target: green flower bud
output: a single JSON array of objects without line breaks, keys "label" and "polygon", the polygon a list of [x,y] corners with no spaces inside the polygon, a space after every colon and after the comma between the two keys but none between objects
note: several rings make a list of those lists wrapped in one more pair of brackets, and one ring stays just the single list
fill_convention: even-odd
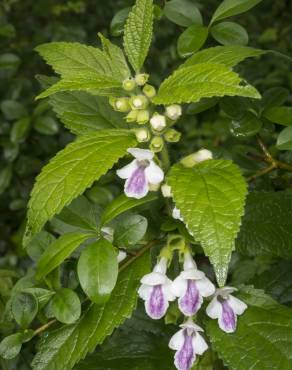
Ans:
[{"label": "green flower bud", "polygon": [[139,110],[137,113],[137,123],[140,124],[144,124],[148,122],[150,117],[150,114],[148,110]]},{"label": "green flower bud", "polygon": [[115,106],[117,99],[118,98],[111,97],[109,99],[109,103],[115,110]]},{"label": "green flower bud", "polygon": [[166,113],[165,113],[167,117],[174,121],[178,119],[182,114],[182,108],[181,106],[177,104],[172,104],[174,105],[167,106],[166,109]]},{"label": "green flower bud", "polygon": [[189,168],[194,166],[198,163],[203,161],[212,159],[213,157],[212,152],[208,150],[204,149],[202,149],[185,157],[180,161],[185,167],[189,167]]},{"label": "green flower bud", "polygon": [[140,143],[149,141],[150,139],[151,134],[150,133],[148,129],[143,128],[135,130],[135,134],[138,142]]},{"label": "green flower bud", "polygon": [[178,142],[180,139],[181,135],[182,134],[174,129],[169,129],[165,132],[164,137],[167,142]]},{"label": "green flower bud", "polygon": [[114,106],[116,111],[123,112],[125,113],[130,111],[131,107],[129,102],[129,98],[118,98],[115,102]]},{"label": "green flower bud", "polygon": [[139,109],[143,110],[147,108],[149,102],[148,101],[147,97],[146,97],[143,95],[132,96],[130,102],[132,109]]},{"label": "green flower bud", "polygon": [[159,136],[155,136],[151,141],[150,146],[150,150],[151,150],[156,153],[161,151],[163,149],[164,143],[163,139]]},{"label": "green flower bud", "polygon": [[133,91],[135,89],[136,85],[136,83],[134,79],[133,78],[129,78],[123,81],[123,89],[126,91]]},{"label": "green flower bud", "polygon": [[147,74],[138,74],[135,76],[135,80],[138,86],[144,86],[147,82],[149,78],[149,75]]},{"label": "green flower bud", "polygon": [[156,90],[152,85],[146,84],[143,89],[143,93],[149,98],[153,98],[156,94]]},{"label": "green flower bud", "polygon": [[136,122],[137,118],[138,112],[137,110],[133,110],[129,112],[125,119],[126,119],[127,122]]}]

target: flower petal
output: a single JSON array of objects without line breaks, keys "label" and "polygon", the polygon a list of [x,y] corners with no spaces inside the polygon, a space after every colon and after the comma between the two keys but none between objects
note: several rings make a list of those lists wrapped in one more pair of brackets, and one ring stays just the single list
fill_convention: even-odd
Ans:
[{"label": "flower petal", "polygon": [[149,160],[149,161],[154,157],[154,153],[152,151],[144,149],[138,148],[129,148],[127,151],[139,161],[144,160]]},{"label": "flower petal", "polygon": [[156,165],[154,161],[151,160],[149,165],[145,170],[145,175],[147,180],[150,184],[154,184],[154,185],[158,184],[162,182],[164,178],[164,173],[161,168],[157,165]]},{"label": "flower petal", "polygon": [[198,289],[203,297],[207,297],[212,295],[215,293],[215,289],[216,291],[214,284],[207,278],[205,277],[201,279],[196,281],[196,284]]},{"label": "flower petal", "polygon": [[120,169],[119,168],[116,172],[119,177],[123,179],[128,179],[132,174],[138,167],[138,162],[137,160],[133,160],[133,161],[129,163],[129,164],[125,166]]},{"label": "flower petal", "polygon": [[222,310],[222,312],[218,320],[219,327],[225,332],[227,333],[231,333],[235,332],[236,328],[237,321],[237,317],[232,308],[231,308],[227,299],[221,302]]},{"label": "flower petal", "polygon": [[172,336],[169,342],[169,348],[175,350],[180,350],[182,347],[184,343],[184,329],[181,329]]},{"label": "flower petal", "polygon": [[168,262],[166,258],[165,257],[161,257],[159,261],[155,266],[153,270],[153,272],[157,272],[162,274],[166,274],[167,268],[167,262]]},{"label": "flower petal", "polygon": [[166,275],[157,272],[153,272],[143,276],[141,280],[141,283],[144,284],[151,286],[159,285],[164,284],[166,283],[168,278],[167,279]]},{"label": "flower petal", "polygon": [[184,279],[190,279],[195,280],[204,278],[205,276],[204,272],[199,270],[195,268],[191,268],[193,269],[188,269],[182,272],[181,274]]},{"label": "flower petal", "polygon": [[149,188],[147,180],[145,174],[145,168],[141,167],[139,167],[133,172],[132,172],[131,176],[126,180],[124,189],[125,193],[128,197],[132,197],[138,199],[140,199],[147,195]]},{"label": "flower petal", "polygon": [[165,314],[168,308],[169,304],[163,293],[162,287],[161,285],[157,285],[152,287],[152,290],[149,298],[145,303],[145,308],[148,315],[153,319],[161,319]]},{"label": "flower petal", "polygon": [[186,252],[184,256],[184,270],[197,270],[197,266],[191,254],[192,253]]},{"label": "flower petal", "polygon": [[191,316],[195,314],[200,308],[203,302],[203,299],[198,289],[197,288],[195,280],[187,280],[187,289],[185,295],[180,298],[179,297],[178,304],[179,308],[182,313],[186,316]]},{"label": "flower petal", "polygon": [[240,315],[242,315],[247,308],[248,306],[243,302],[237,298],[230,295],[228,301],[228,303],[233,310],[235,314]]},{"label": "flower petal", "polygon": [[163,291],[165,298],[169,301],[173,301],[177,298],[176,297],[173,293],[171,288],[172,284],[172,281],[169,279],[167,279],[167,283],[162,286]]},{"label": "flower petal", "polygon": [[179,326],[182,328],[186,328],[192,331],[192,332],[195,331],[195,332],[199,331],[203,332],[204,330],[198,325],[193,322],[192,318],[188,318],[184,323]]},{"label": "flower petal", "polygon": [[204,338],[197,332],[193,335],[193,344],[194,352],[199,355],[202,355],[208,348],[208,346]]},{"label": "flower petal", "polygon": [[181,274],[172,282],[172,286],[171,288],[173,293],[176,297],[180,297],[184,296],[187,289],[187,281],[183,278]]},{"label": "flower petal", "polygon": [[182,347],[179,351],[176,352],[175,357],[175,366],[176,366],[178,370],[190,370],[196,358],[196,355],[193,347],[192,340],[192,335],[188,335],[185,331],[185,336],[184,343]]},{"label": "flower petal", "polygon": [[211,318],[213,319],[217,319],[217,318],[221,317],[222,313],[222,308],[221,304],[218,300],[216,296],[211,300],[211,301],[207,307],[206,310],[207,315]]},{"label": "flower petal", "polygon": [[146,301],[147,300],[149,299],[152,291],[152,286],[147,285],[143,284],[142,284],[138,290],[138,294],[140,297],[141,298]]}]

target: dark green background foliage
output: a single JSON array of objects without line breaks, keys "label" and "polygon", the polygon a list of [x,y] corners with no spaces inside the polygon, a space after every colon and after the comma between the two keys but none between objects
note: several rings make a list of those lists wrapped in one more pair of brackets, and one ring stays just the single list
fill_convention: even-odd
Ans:
[{"label": "dark green background foliage", "polygon": [[[115,23],[110,27],[111,20],[118,11],[133,5],[132,0],[73,0],[69,1],[45,0],[2,0],[0,6],[0,335],[1,339],[21,328],[21,337],[12,338],[16,344],[28,342],[33,334],[28,328],[35,329],[54,317],[66,324],[74,323],[80,312],[80,300],[84,300],[76,275],[76,253],[82,252],[84,244],[79,232],[94,233],[102,211],[122,190],[122,183],[113,183],[113,171],[104,176],[50,222],[48,229],[33,239],[26,251],[22,247],[22,238],[25,226],[26,207],[35,176],[55,153],[73,139],[73,135],[62,126],[47,99],[35,102],[35,96],[51,82],[44,76],[53,74],[33,49],[40,44],[52,41],[75,41],[98,46],[98,31],[120,44],[123,25]],[[183,134],[183,141],[172,146],[170,157],[175,160],[202,147],[212,150],[216,158],[233,159],[248,180],[251,193],[247,199],[246,211],[231,263],[229,282],[233,284],[248,284],[263,290],[280,303],[292,307],[291,261],[292,255],[291,187],[292,179],[292,107],[284,112],[276,107],[292,106],[292,60],[282,54],[292,57],[292,2],[287,0],[265,0],[249,12],[232,18],[248,31],[249,46],[275,51],[255,59],[249,59],[235,68],[264,95],[261,101],[237,97],[213,98],[189,105],[185,117],[179,121],[178,128]],[[171,354],[167,347],[169,337],[175,330],[174,326],[149,321],[139,306],[133,317],[117,330],[91,355],[79,363],[75,370],[173,369]],[[157,86],[176,67],[183,61],[181,49],[177,50],[177,42],[185,27],[175,24],[160,13],[166,2],[157,0],[155,13],[160,22],[155,23],[154,40],[145,68],[151,75],[151,83]],[[124,243],[133,254],[142,246],[144,241],[158,236],[161,224],[165,230],[178,227],[173,221],[161,219],[159,201],[150,206],[153,196],[134,209],[128,211],[128,218],[118,217],[112,222],[115,227],[114,241]],[[64,260],[75,248],[82,246],[62,266],[62,282],[53,262],[46,282],[48,287],[37,288],[33,276],[34,266],[48,265],[48,260],[38,262],[43,251],[55,240],[55,236],[66,234],[68,252],[64,251]],[[2,370],[26,370],[35,354],[37,339],[23,345],[22,354],[11,360],[0,359]],[[200,370],[223,369],[224,365],[215,353],[208,352],[195,368]],[[216,0],[193,1],[201,11],[206,25],[220,2]],[[222,335],[213,325],[209,325],[209,331],[214,333],[214,346],[218,353],[223,342],[231,339]],[[279,163],[265,173],[267,165],[261,147],[261,143]],[[135,266],[138,272],[128,287],[130,293],[134,291],[142,272]],[[74,335],[75,323],[61,333],[62,338]],[[213,32],[214,39],[210,34],[204,47],[219,45]],[[175,323],[176,311],[174,306],[167,319],[170,324]],[[84,307],[105,320],[102,313],[93,306],[88,308]],[[257,302],[249,314],[252,320],[259,306]],[[72,312],[67,308],[66,299],[75,306]],[[60,292],[50,301],[53,290]],[[16,311],[20,303],[25,308],[20,312]],[[59,290],[61,286],[72,290]],[[8,343],[7,349],[16,347]],[[113,329],[119,322],[112,322]],[[114,295],[111,300],[119,302]]]}]

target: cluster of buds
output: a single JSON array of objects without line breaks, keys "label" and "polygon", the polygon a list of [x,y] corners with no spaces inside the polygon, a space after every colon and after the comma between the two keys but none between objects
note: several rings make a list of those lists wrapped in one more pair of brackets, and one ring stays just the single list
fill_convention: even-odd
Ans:
[{"label": "cluster of buds", "polygon": [[159,258],[158,262],[151,273],[144,276],[141,280],[141,285],[138,291],[139,296],[144,300],[146,313],[153,319],[161,319],[166,313],[170,303],[178,298],[178,308],[185,317],[184,323],[180,325],[181,329],[172,337],[169,343],[169,347],[176,351],[174,363],[178,370],[190,370],[196,359],[196,355],[202,355],[208,348],[207,343],[199,332],[203,332],[202,328],[194,323],[193,319],[201,307],[205,298],[213,297],[206,309],[206,314],[213,319],[217,319],[220,328],[227,333],[236,331],[237,315],[243,314],[247,307],[245,303],[230,294],[237,290],[231,287],[227,287],[216,289],[212,282],[207,278],[204,272],[198,269],[189,249],[185,248],[184,255],[183,269],[177,277],[172,281],[167,277],[168,258],[162,254]]}]

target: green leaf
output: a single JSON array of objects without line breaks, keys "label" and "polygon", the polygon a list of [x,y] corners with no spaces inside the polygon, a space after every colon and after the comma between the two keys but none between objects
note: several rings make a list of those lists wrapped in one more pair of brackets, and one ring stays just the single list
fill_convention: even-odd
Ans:
[{"label": "green leaf", "polygon": [[92,301],[98,304],[103,304],[109,299],[110,295],[116,284],[118,273],[118,266],[117,255],[115,250],[111,243],[104,239],[98,241],[91,244],[84,249],[80,256],[77,268],[79,280],[83,290]]},{"label": "green leaf", "polygon": [[35,120],[33,126],[36,131],[42,134],[47,135],[54,135],[59,132],[59,127],[57,122],[53,117],[47,116],[40,116]]},{"label": "green leaf", "polygon": [[101,225],[103,225],[107,223],[122,213],[126,211],[139,206],[158,199],[156,194],[150,194],[145,197],[141,199],[130,198],[123,194],[122,194],[111,202],[105,209],[101,217]]},{"label": "green leaf", "polygon": [[200,102],[190,104],[187,108],[187,114],[192,115],[194,115],[200,113],[213,107],[218,103],[219,99],[217,98],[204,98],[199,101]]},{"label": "green leaf", "polygon": [[39,309],[41,309],[47,304],[50,299],[50,298],[56,293],[52,291],[47,289],[36,287],[30,287],[32,288],[28,288],[22,289],[22,292],[31,294],[37,299],[38,303]]},{"label": "green leaf", "polygon": [[96,180],[97,180],[111,168],[117,160],[125,154],[127,149],[136,145],[136,140],[133,134],[129,131],[107,130],[103,130],[98,132],[89,134],[78,138],[55,156],[43,169],[41,173],[38,177],[31,194],[31,198],[29,202],[28,219],[24,243],[27,244],[31,237],[40,231],[46,222],[62,210],[62,208],[68,204],[79,195]]},{"label": "green leaf", "polygon": [[290,127],[286,127],[283,131],[281,131],[277,139],[277,148],[280,150],[292,150],[292,126],[288,126]]},{"label": "green leaf", "polygon": [[129,16],[126,22],[124,33],[124,45],[125,51],[132,66],[136,72],[140,71],[140,70],[143,65],[148,53],[151,44],[153,27],[153,0],[137,0],[136,3],[130,12]]},{"label": "green leaf", "polygon": [[11,308],[13,316],[18,324],[22,327],[27,328],[31,322],[32,322],[36,315],[38,311],[38,303],[36,299],[33,294],[22,292],[15,294],[12,298],[12,303]]},{"label": "green leaf", "polygon": [[71,255],[74,250],[78,247],[85,241],[93,236],[93,234],[87,233],[87,234],[76,232],[65,234],[59,237],[58,239],[48,246],[38,262],[37,266],[36,279],[40,280],[52,271],[62,263],[65,259]]},{"label": "green leaf", "polygon": [[148,223],[146,218],[140,215],[129,215],[125,217],[121,216],[117,221],[114,228],[114,244],[119,248],[133,246],[139,242],[144,236],[147,230]]},{"label": "green leaf", "polygon": [[184,27],[188,27],[194,24],[201,25],[203,22],[201,14],[199,10],[196,5],[191,2],[187,0],[172,0],[166,2],[164,9],[164,15],[170,20],[174,23]]},{"label": "green leaf", "polygon": [[21,333],[17,333],[9,336],[3,339],[0,344],[0,356],[5,359],[8,360],[15,358],[19,353],[21,349],[22,345],[22,335]]},{"label": "green leaf", "polygon": [[208,36],[208,30],[206,27],[199,25],[195,24],[186,29],[179,37],[177,46],[179,55],[182,57],[186,57],[200,49],[204,44]]},{"label": "green leaf", "polygon": [[205,49],[200,51],[196,53],[188,59],[182,64],[180,68],[188,67],[196,64],[205,63],[225,64],[228,67],[232,67],[243,61],[247,58],[261,56],[267,52],[259,49],[258,49],[237,45],[233,45],[229,46],[218,46]]},{"label": "green leaf", "polygon": [[12,178],[12,167],[10,166],[6,166],[0,170],[0,194],[1,194],[6,190],[10,183]]},{"label": "green leaf", "polygon": [[22,142],[26,137],[29,131],[30,127],[30,118],[26,117],[19,120],[14,123],[12,128],[10,132],[10,139],[12,143],[16,144]]},{"label": "green leaf", "polygon": [[32,363],[33,370],[71,370],[78,361],[86,356],[87,353],[93,351],[96,346],[102,343],[107,336],[112,334],[115,328],[121,325],[131,314],[136,305],[137,295],[137,288],[140,283],[141,277],[149,271],[149,255],[145,254],[134,262],[120,273],[115,289],[114,289],[108,302],[103,306],[92,304],[77,323],[69,326],[62,327],[48,334],[48,336],[44,337],[40,345],[39,350]]},{"label": "green leaf", "polygon": [[211,24],[222,19],[240,14],[247,11],[262,1],[263,0],[224,0],[219,6],[216,10],[212,17]]},{"label": "green leaf", "polygon": [[20,119],[26,116],[27,115],[27,111],[24,105],[23,104],[13,100],[3,100],[1,103],[0,107],[2,112],[7,120],[11,120]]},{"label": "green leaf", "polygon": [[260,119],[251,112],[247,112],[243,117],[239,119],[235,119],[231,121],[230,129],[233,135],[237,137],[250,137],[255,135],[260,131],[262,127],[262,123]]},{"label": "green leaf", "polygon": [[110,27],[110,32],[112,36],[119,36],[123,34],[124,30],[125,23],[131,9],[132,8],[128,7],[123,9],[122,9],[116,13],[111,22]]},{"label": "green leaf", "polygon": [[52,300],[51,304],[51,308],[53,313],[57,320],[65,324],[70,324],[74,322],[79,319],[81,312],[81,304],[78,296],[73,290],[66,288],[62,288],[57,291]]},{"label": "green leaf", "polygon": [[236,23],[232,22],[223,22],[213,26],[211,29],[211,33],[214,39],[221,44],[226,45],[247,45],[248,43],[248,34],[246,30],[240,25]]},{"label": "green leaf", "polygon": [[246,184],[238,168],[232,162],[224,160],[208,160],[198,164],[193,168],[185,168],[181,165],[177,165],[173,166],[167,178],[167,182],[171,187],[176,206],[180,211],[186,225],[190,232],[194,234],[195,239],[201,243],[205,253],[209,258],[214,267],[218,283],[220,286],[224,285],[227,275],[231,253],[234,248],[234,240],[239,230],[241,219],[243,212],[246,193]]},{"label": "green leaf", "polygon": [[56,239],[53,235],[43,230],[34,236],[29,243],[26,248],[27,253],[30,257],[32,260],[37,261],[39,260],[43,253],[49,245],[55,241]]},{"label": "green leaf", "polygon": [[291,310],[278,304],[268,296],[264,295],[261,291],[245,288],[245,291],[241,293],[239,297],[248,304],[248,308],[243,315],[238,317],[238,326],[236,332],[232,335],[224,333],[218,326],[217,320],[209,320],[207,324],[207,331],[213,347],[226,366],[230,369],[251,370],[275,369],[287,370],[291,369],[292,361],[292,357],[290,349],[292,341],[292,327]]},{"label": "green leaf", "polygon": [[272,122],[275,123],[288,126],[292,126],[292,107],[283,106],[279,107],[275,106],[269,108],[263,112],[263,116]]},{"label": "green leaf", "polygon": [[242,226],[236,242],[236,249],[240,252],[251,256],[264,255],[286,257],[292,256],[292,221],[291,217],[292,201],[292,192],[288,191],[280,191],[278,192],[257,192],[249,194],[247,198],[245,214],[242,221]]},{"label": "green leaf", "polygon": [[243,80],[234,72],[227,67],[221,64],[204,63],[178,69],[161,84],[157,95],[153,99],[154,104],[161,104],[184,103],[196,102],[203,98],[218,96],[240,96],[256,98],[260,98],[260,95],[256,89],[247,83],[243,84]]},{"label": "green leaf", "polygon": [[65,126],[67,128],[74,134],[81,135],[103,129],[125,127],[127,126],[119,112],[115,112],[109,104],[107,98],[94,96],[82,91],[75,91],[71,92],[67,91],[62,93],[56,93],[50,97],[50,104],[52,105],[53,109]]},{"label": "green leaf", "polygon": [[265,108],[276,107],[281,105],[284,104],[288,97],[290,93],[288,89],[281,87],[274,87],[267,90],[263,93],[262,100],[262,106]]}]

